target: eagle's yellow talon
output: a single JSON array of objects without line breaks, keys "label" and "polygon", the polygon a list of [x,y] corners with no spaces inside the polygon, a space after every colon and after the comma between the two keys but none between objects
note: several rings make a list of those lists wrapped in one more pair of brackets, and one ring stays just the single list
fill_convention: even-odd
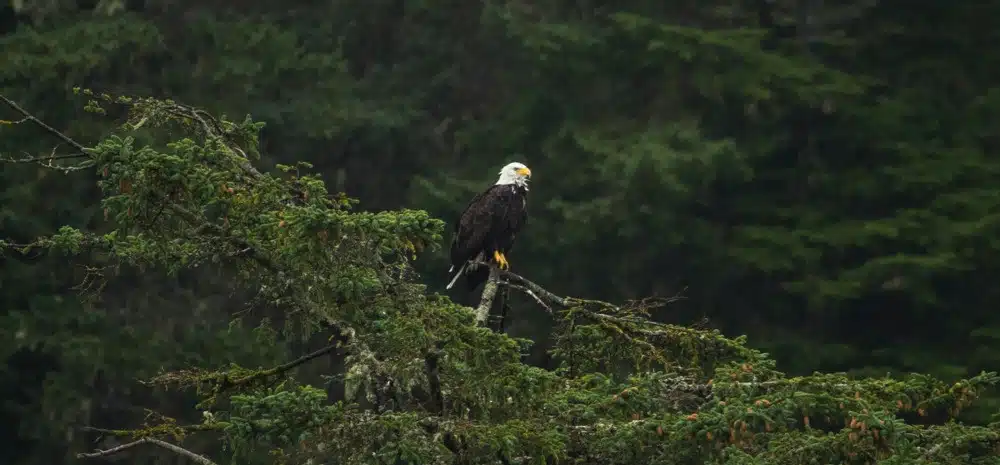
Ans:
[{"label": "eagle's yellow talon", "polygon": [[509,264],[504,255],[504,254],[499,251],[494,251],[494,257],[500,269],[509,269]]}]

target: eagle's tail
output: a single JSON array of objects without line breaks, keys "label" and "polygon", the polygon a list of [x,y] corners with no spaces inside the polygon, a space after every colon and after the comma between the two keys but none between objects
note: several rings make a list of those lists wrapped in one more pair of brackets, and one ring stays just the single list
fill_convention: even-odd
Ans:
[{"label": "eagle's tail", "polygon": [[[471,261],[466,261],[458,269],[452,279],[446,287],[446,289],[451,289],[460,277],[461,276],[478,268],[478,264],[474,263]],[[484,253],[480,251],[473,259],[473,261],[479,261],[484,259]],[[449,273],[455,269],[455,265],[452,265],[449,269]]]},{"label": "eagle's tail", "polygon": [[[465,262],[458,270],[455,274],[453,278],[450,282],[446,287],[446,289],[451,289],[465,270],[469,262]],[[450,272],[455,268],[454,265],[448,270]]]}]

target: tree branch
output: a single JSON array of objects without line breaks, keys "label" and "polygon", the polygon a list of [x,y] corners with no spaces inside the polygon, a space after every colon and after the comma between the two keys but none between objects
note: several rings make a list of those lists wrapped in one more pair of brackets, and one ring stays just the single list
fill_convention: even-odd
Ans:
[{"label": "tree branch", "polygon": [[77,153],[57,155],[54,154],[55,150],[53,148],[53,153],[48,156],[40,157],[27,157],[18,159],[14,158],[4,159],[4,161],[15,163],[32,163],[56,160],[80,158],[90,156],[87,154],[81,153]]},{"label": "tree branch", "polygon": [[278,271],[278,267],[273,260],[259,252],[258,249],[245,240],[231,235],[227,235],[221,226],[210,222],[180,205],[164,200],[172,211],[191,225],[201,230],[205,230],[210,231],[220,238],[225,240],[236,246],[240,249],[237,255],[245,255],[257,262],[263,267],[271,271]]},{"label": "tree branch", "polygon": [[[207,112],[198,108],[173,102],[167,103],[159,102],[155,108],[175,118],[190,121],[200,128],[206,139],[219,141],[234,155],[233,160],[246,175],[255,180],[261,182],[267,181],[267,177],[254,167],[249,158],[247,152],[234,141],[223,127],[222,123]],[[302,199],[305,192],[294,185],[289,189],[293,199]],[[141,121],[133,127],[141,126]]]},{"label": "tree branch", "polygon": [[158,439],[147,437],[115,447],[90,453],[83,453],[77,454],[77,458],[85,459],[106,457],[120,453],[124,451],[143,444],[151,444],[171,451],[179,455],[186,457],[195,462],[201,465],[217,465],[215,462],[203,456],[181,447]]},{"label": "tree branch", "polygon": [[[202,110],[173,103],[164,107],[164,111],[176,117],[190,120],[199,123],[206,137],[221,140],[237,157],[238,164],[242,170],[256,180],[261,180],[265,177],[251,165],[246,157],[246,153],[237,145],[228,139],[219,122]],[[246,255],[265,268],[275,272],[278,268],[273,260],[259,252],[257,248],[242,239],[226,235],[222,228],[203,219],[198,215],[167,199],[162,200],[171,210],[194,226],[207,229],[241,249],[237,255]],[[91,156],[90,149],[39,119],[7,97],[0,93],[0,100],[23,116],[22,121],[30,121],[79,151],[79,153],[63,155],[53,155],[46,157],[6,160],[17,162],[42,162],[48,160]],[[42,164],[46,167],[68,171],[91,166],[93,162],[75,167],[62,167],[49,164]],[[142,126],[138,123],[135,127]]]},{"label": "tree branch", "polygon": [[483,324],[486,322],[493,305],[499,286],[499,278],[501,270],[493,264],[488,264],[480,261],[480,266],[488,266],[490,271],[489,276],[484,287],[479,306],[475,309],[476,321],[477,324]]},{"label": "tree branch", "polygon": [[33,123],[71,146],[77,150],[83,155],[89,156],[89,149],[73,139],[42,121],[21,107],[15,102],[4,95],[0,94],[0,98],[6,105],[22,115],[24,119]]},{"label": "tree branch", "polygon": [[485,322],[499,287],[503,286],[517,290],[531,297],[550,312],[556,309],[570,311],[599,322],[617,332],[664,340],[676,340],[680,338],[698,338],[706,344],[713,344],[717,349],[729,354],[739,356],[754,356],[754,351],[746,347],[741,343],[724,338],[717,333],[693,328],[654,321],[641,316],[631,314],[630,310],[644,311],[678,301],[684,298],[680,295],[664,298],[648,299],[630,304],[632,308],[619,306],[603,301],[560,296],[515,273],[497,268],[494,264],[478,261],[477,265],[490,267],[491,272],[484,289],[480,304],[475,310],[477,323]]},{"label": "tree branch", "polygon": [[305,355],[299,358],[281,365],[245,376],[232,379],[228,372],[201,374],[200,376],[196,370],[193,376],[190,371],[172,372],[160,375],[147,382],[151,384],[168,384],[179,382],[183,385],[193,379],[195,384],[207,382],[212,383],[217,383],[218,393],[248,384],[255,381],[274,376],[280,375],[321,356],[329,353],[340,347],[339,343],[328,346]]},{"label": "tree branch", "polygon": [[321,349],[312,352],[294,360],[254,375],[238,380],[236,385],[247,383],[260,378],[282,374],[308,362],[333,351],[340,347],[340,344],[332,344]]},{"label": "tree branch", "polygon": [[220,140],[237,158],[237,163],[244,172],[253,178],[260,180],[263,176],[250,162],[245,150],[229,138],[219,122],[204,110],[176,103],[171,103],[162,107],[163,111],[177,118],[190,120],[198,124],[204,133],[206,138]]},{"label": "tree branch", "polygon": [[[560,296],[525,278],[510,271],[498,269],[495,265],[484,262],[474,262],[480,266],[489,266],[491,270],[490,276],[484,288],[482,300],[477,310],[477,314],[481,312],[485,303],[491,304],[500,285],[519,290],[532,298],[537,302],[551,312],[554,307],[565,309],[577,306],[583,306],[587,305],[608,308],[618,308],[614,305],[606,302]],[[653,299],[656,305],[661,305],[683,300],[682,296],[678,295],[664,299]]]},{"label": "tree branch", "polygon": [[586,302],[584,300],[567,297],[561,297],[545,289],[539,285],[521,276],[506,270],[499,270],[500,284],[514,288],[519,290],[530,296],[551,311],[551,306],[566,308]]},{"label": "tree branch", "polygon": [[[0,162],[13,163],[34,163],[46,168],[54,169],[67,173],[81,170],[93,167],[96,163],[87,153],[77,153],[58,155],[56,153],[58,146],[51,151],[50,156],[32,157],[26,153],[24,158],[0,157]],[[53,162],[57,160],[74,159],[77,158],[88,158],[84,161],[76,164],[62,165],[58,165]]]},{"label": "tree branch", "polygon": [[230,424],[227,422],[216,421],[212,423],[206,423],[183,425],[179,425],[168,423],[145,427],[141,429],[113,429],[101,428],[90,426],[80,426],[79,430],[85,432],[92,432],[110,436],[121,437],[150,437],[163,434],[175,434],[175,438],[178,433],[190,433],[214,431],[219,431],[224,429]]},{"label": "tree branch", "polygon": [[500,297],[499,314],[494,318],[493,331],[499,333],[504,333],[508,313],[510,309],[509,297],[510,293],[510,288],[508,287],[503,290]]},{"label": "tree branch", "polygon": [[498,290],[501,285],[516,289],[529,296],[551,313],[553,306],[568,308],[581,301],[565,297],[561,297],[518,275],[508,271],[499,269],[495,264],[476,260],[475,265],[489,267],[490,273],[484,287],[479,305],[475,310],[477,324],[484,324],[492,307]]},{"label": "tree branch", "polygon": [[442,414],[444,410],[444,400],[440,377],[440,362],[441,348],[438,347],[433,350],[429,351],[425,354],[425,373],[427,377],[430,400],[430,411],[438,415]]},{"label": "tree branch", "polygon": [[16,125],[29,121],[28,118],[22,118],[22,119],[14,121],[8,120],[0,120],[0,125]]},{"label": "tree branch", "polygon": [[[85,169],[93,166],[95,162],[91,157],[90,150],[60,131],[50,126],[36,117],[7,97],[0,93],[0,100],[24,117],[9,124],[19,124],[25,122],[31,122],[76,149],[76,153],[57,155],[58,144],[52,151],[49,156],[39,157],[33,157],[29,155],[23,158],[0,158],[0,161],[11,163],[36,163],[44,167],[59,170],[65,173]],[[80,164],[60,166],[52,163],[56,160],[71,159],[76,158],[89,158]]]}]

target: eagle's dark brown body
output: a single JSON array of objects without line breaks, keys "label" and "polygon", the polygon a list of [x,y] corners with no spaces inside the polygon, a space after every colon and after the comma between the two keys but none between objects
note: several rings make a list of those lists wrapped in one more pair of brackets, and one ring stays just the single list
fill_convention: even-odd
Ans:
[{"label": "eagle's dark brown body", "polygon": [[517,235],[527,222],[526,205],[528,190],[524,184],[495,184],[472,199],[455,225],[450,254],[452,267],[448,279],[456,278],[455,273],[465,273],[468,289],[473,289],[481,284],[487,279],[489,272],[486,267],[476,267],[466,263],[473,261],[489,262],[494,260],[494,254],[497,250],[504,255],[510,251]]}]

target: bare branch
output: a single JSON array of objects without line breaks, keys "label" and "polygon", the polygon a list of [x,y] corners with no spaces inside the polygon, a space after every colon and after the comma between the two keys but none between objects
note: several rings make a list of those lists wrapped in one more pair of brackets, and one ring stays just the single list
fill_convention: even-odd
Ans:
[{"label": "bare branch", "polygon": [[[497,289],[489,287],[491,282],[497,285],[501,285],[516,289],[531,297],[548,310],[551,311],[553,307],[566,308],[587,305],[609,308],[618,308],[614,305],[606,302],[560,296],[527,279],[522,276],[506,270],[498,270],[493,264],[479,261],[474,263],[479,266],[490,266],[491,274],[483,293],[483,302],[489,297],[491,303]],[[679,295],[662,299],[649,299],[649,306],[654,307],[682,300],[682,296]],[[481,303],[477,312],[483,308]]]},{"label": "bare branch", "polygon": [[559,296],[545,289],[539,285],[521,276],[506,270],[500,270],[501,284],[513,287],[523,292],[527,293],[537,300],[547,303],[546,307],[555,306],[566,308],[585,302],[582,300]]},{"label": "bare branch", "polygon": [[19,124],[23,122],[31,122],[75,148],[77,152],[69,154],[56,155],[57,145],[48,157],[27,157],[19,159],[13,158],[0,158],[0,161],[11,163],[36,163],[47,168],[55,169],[67,173],[88,168],[94,165],[92,158],[79,164],[62,166],[54,164],[53,160],[80,158],[87,158],[91,156],[89,150],[81,144],[68,136],[45,123],[28,112],[6,96],[0,94],[0,99],[10,107],[22,115],[23,119],[9,123],[14,124]]},{"label": "bare branch", "polygon": [[549,313],[551,314],[553,311],[552,307],[539,297],[535,292],[528,288],[524,286],[507,282],[508,283],[503,283],[511,288],[519,290],[527,295],[531,297]]},{"label": "bare branch", "polygon": [[49,156],[39,157],[11,158],[2,160],[5,161],[15,163],[32,163],[56,160],[88,157],[88,154],[78,153],[55,155],[55,152],[58,147],[57,145]]},{"label": "bare branch", "polygon": [[188,458],[196,463],[203,465],[217,465],[215,462],[203,456],[181,447],[162,440],[147,437],[115,447],[90,453],[79,453],[76,458],[99,458],[111,456],[140,445],[145,444],[151,444],[171,451],[177,454]]},{"label": "bare branch", "polygon": [[21,114],[25,120],[29,121],[65,142],[80,152],[81,156],[89,156],[89,149],[60,131],[50,126],[33,115],[21,107],[15,102],[4,95],[0,94],[0,99],[9,107]]},{"label": "bare branch", "polygon": [[569,311],[595,321],[618,333],[624,333],[647,338],[670,341],[695,338],[713,346],[725,353],[738,356],[753,356],[753,350],[746,347],[739,342],[726,339],[715,332],[654,321],[642,315],[651,309],[684,299],[681,295],[665,298],[654,298],[630,303],[624,306],[619,306],[603,301],[560,296],[517,274],[506,270],[501,270],[491,263],[478,261],[473,263],[482,266],[489,266],[491,270],[490,276],[484,288],[480,304],[475,310],[477,323],[485,322],[499,287],[504,286],[520,291],[532,298],[551,313],[555,310]]},{"label": "bare branch", "polygon": [[[96,163],[88,154],[82,153],[55,155],[58,147],[54,148],[49,156],[39,157],[32,157],[26,153],[24,158],[0,157],[0,162],[13,163],[34,163],[46,168],[54,169],[67,173],[81,170],[93,167]],[[62,165],[58,165],[53,162],[57,160],[74,159],[77,158],[87,158],[87,160],[74,164]]]},{"label": "bare branch", "polygon": [[578,302],[574,299],[558,296],[521,276],[505,270],[500,270],[495,264],[481,261],[476,261],[471,264],[489,267],[490,273],[482,293],[480,303],[475,310],[477,324],[483,324],[487,319],[500,285],[516,289],[530,296],[552,314],[552,306],[567,308]]}]

